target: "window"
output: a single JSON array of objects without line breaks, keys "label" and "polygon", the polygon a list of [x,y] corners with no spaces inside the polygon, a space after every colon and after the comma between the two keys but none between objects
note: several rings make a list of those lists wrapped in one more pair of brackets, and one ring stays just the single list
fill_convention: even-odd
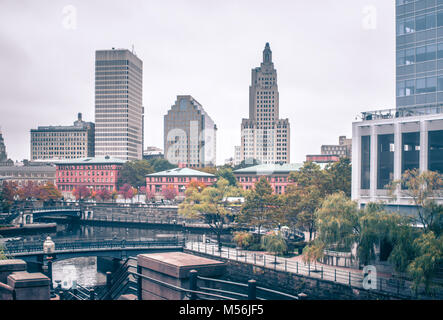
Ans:
[{"label": "window", "polygon": [[362,136],[361,139],[361,189],[370,189],[370,153],[371,137],[369,136]]},{"label": "window", "polygon": [[428,136],[428,169],[431,171],[436,171],[443,174],[443,130],[438,131],[429,131]]},{"label": "window", "polygon": [[395,149],[394,142],[394,134],[386,134],[384,135],[378,135],[378,147],[377,145],[378,153],[378,157],[377,161],[378,165],[377,186],[378,189],[386,189],[393,179],[394,165],[394,153]]},{"label": "window", "polygon": [[412,170],[418,168],[419,168],[420,144],[420,132],[414,132],[412,133],[403,133],[402,136],[402,173],[408,170]]}]

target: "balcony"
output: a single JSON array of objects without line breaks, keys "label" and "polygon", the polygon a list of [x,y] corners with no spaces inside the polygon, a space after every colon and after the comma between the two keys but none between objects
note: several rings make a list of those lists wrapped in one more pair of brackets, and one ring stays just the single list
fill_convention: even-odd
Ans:
[{"label": "balcony", "polygon": [[363,112],[361,114],[361,119],[364,121],[401,118],[421,116],[426,115],[443,114],[443,104],[436,104],[432,105],[415,107],[403,107],[396,109],[388,109],[375,111]]}]

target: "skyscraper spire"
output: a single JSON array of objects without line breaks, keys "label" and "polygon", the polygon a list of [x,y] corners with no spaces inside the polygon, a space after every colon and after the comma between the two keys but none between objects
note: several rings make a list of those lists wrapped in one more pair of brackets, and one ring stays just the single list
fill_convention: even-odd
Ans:
[{"label": "skyscraper spire", "polygon": [[263,63],[272,63],[272,51],[271,51],[269,43],[266,43],[265,48],[263,52]]}]

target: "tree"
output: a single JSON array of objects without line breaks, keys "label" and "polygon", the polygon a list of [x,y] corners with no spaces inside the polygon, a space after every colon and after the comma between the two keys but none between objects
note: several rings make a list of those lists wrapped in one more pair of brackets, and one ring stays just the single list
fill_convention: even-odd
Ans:
[{"label": "tree", "polygon": [[293,182],[293,185],[288,186],[286,194],[282,197],[285,203],[285,209],[288,221],[291,223],[293,227],[298,227],[307,230],[309,233],[309,241],[311,241],[315,228],[315,212],[320,206],[323,200],[328,193],[327,186],[327,175],[317,164],[310,162],[306,162],[298,171],[292,172],[290,174],[289,180]]},{"label": "tree", "polygon": [[245,202],[241,209],[241,214],[238,218],[239,222],[245,223],[249,226],[257,227],[260,236],[262,227],[269,227],[277,226],[280,221],[281,223],[281,202],[278,196],[274,194],[271,186],[266,178],[261,176],[260,180],[255,183],[255,187],[246,196]]},{"label": "tree", "polygon": [[252,236],[249,232],[242,231],[240,232],[235,232],[234,235],[233,240],[238,244],[236,245],[240,248],[247,248],[249,244],[253,241],[253,237]]},{"label": "tree", "polygon": [[416,258],[412,261],[408,267],[408,271],[412,276],[414,280],[414,288],[418,288],[420,284],[425,284],[425,292],[429,293],[432,286],[432,280],[438,272],[443,261],[443,238],[437,238],[434,233],[431,231],[428,233],[423,234],[413,242],[418,254]]},{"label": "tree", "polygon": [[146,189],[145,192],[146,198],[146,202],[151,201],[154,199],[155,199],[155,194],[152,190],[148,189]]},{"label": "tree", "polygon": [[416,224],[422,225],[425,233],[433,229],[440,230],[442,229],[442,208],[436,204],[435,199],[443,197],[443,180],[442,175],[437,172],[427,171],[421,173],[417,168],[412,170],[408,170],[403,174],[401,179],[393,182],[390,187],[391,197],[396,198],[395,191],[398,191],[400,195],[411,198],[417,212]]},{"label": "tree", "polygon": [[134,196],[134,189],[131,185],[127,184],[124,184],[120,189],[118,193],[125,199],[125,202],[128,199],[132,199]]},{"label": "tree", "polygon": [[91,190],[87,187],[85,185],[81,185],[73,190],[73,194],[77,201],[83,201],[89,199],[91,195]]},{"label": "tree", "polygon": [[261,164],[259,160],[253,159],[247,159],[242,161],[240,161],[242,162],[238,165],[234,167],[234,171],[237,170],[254,166]]},{"label": "tree", "polygon": [[38,199],[46,202],[47,201],[53,202],[54,201],[62,199],[62,195],[55,185],[53,183],[47,182],[47,183],[43,185],[38,187],[39,192],[38,197]]},{"label": "tree", "polygon": [[277,264],[277,255],[286,252],[287,248],[286,242],[284,238],[281,234],[280,232],[270,231],[272,232],[267,233],[262,239],[262,245],[266,250],[266,251],[274,253],[275,259],[274,263]]},{"label": "tree", "polygon": [[32,181],[28,181],[28,182],[24,184],[21,188],[18,189],[18,194],[20,198],[20,200],[29,200],[33,198],[37,198],[39,193],[39,187]]},{"label": "tree", "polygon": [[197,218],[204,219],[211,229],[217,236],[218,250],[221,251],[221,235],[224,229],[224,225],[230,221],[231,211],[227,202],[226,199],[228,197],[234,192],[233,187],[230,187],[228,181],[224,179],[219,179],[216,184],[210,187],[203,188],[197,188],[194,186],[188,187],[185,192],[185,199],[179,206],[178,212],[185,217],[194,219]]},{"label": "tree", "polygon": [[233,173],[233,172],[232,168],[228,167],[221,167],[223,168],[219,168],[215,174],[218,178],[218,179],[223,178],[227,180],[231,186],[237,186],[237,181]]},{"label": "tree", "polygon": [[171,200],[175,199],[178,193],[176,189],[175,189],[173,185],[168,185],[163,191],[162,193],[163,197],[167,200]]},{"label": "tree", "polygon": [[155,158],[156,159],[152,159],[148,160],[149,165],[152,167],[153,171],[152,173],[154,173],[169,170],[177,167],[177,166],[170,163],[165,159]]},{"label": "tree", "polygon": [[145,160],[138,160],[134,161],[130,161],[125,163],[120,171],[119,178],[117,182],[117,187],[120,188],[126,184],[138,187],[146,185],[146,175],[154,172],[154,170],[149,162]]},{"label": "tree", "polygon": [[11,207],[15,200],[15,198],[18,194],[18,187],[17,183],[13,182],[8,182],[4,181],[2,185],[0,196],[1,204],[2,202],[3,211],[8,211],[12,208]]},{"label": "tree", "polygon": [[336,193],[342,191],[347,197],[351,197],[352,170],[351,162],[349,158],[345,157],[341,157],[339,161],[328,165],[325,170],[327,177],[327,186],[326,184],[327,193],[330,194]]},{"label": "tree", "polygon": [[102,201],[105,201],[111,199],[111,193],[108,189],[104,188],[103,189],[97,190],[96,194],[98,198]]}]

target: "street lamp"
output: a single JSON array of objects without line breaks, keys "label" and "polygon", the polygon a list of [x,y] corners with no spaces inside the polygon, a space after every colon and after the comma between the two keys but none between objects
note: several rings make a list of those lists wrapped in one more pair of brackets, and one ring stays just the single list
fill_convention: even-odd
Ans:
[{"label": "street lamp", "polygon": [[[55,298],[55,296],[52,279],[52,262],[54,258],[53,253],[54,255],[55,249],[55,244],[52,240],[51,237],[48,236],[44,242],[43,245],[43,252],[45,256],[46,260],[47,273],[50,279],[50,290],[51,298]],[[44,262],[45,264],[45,259]]]}]

